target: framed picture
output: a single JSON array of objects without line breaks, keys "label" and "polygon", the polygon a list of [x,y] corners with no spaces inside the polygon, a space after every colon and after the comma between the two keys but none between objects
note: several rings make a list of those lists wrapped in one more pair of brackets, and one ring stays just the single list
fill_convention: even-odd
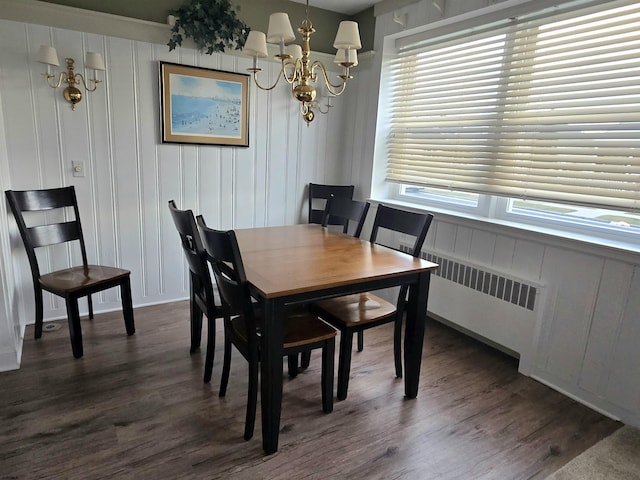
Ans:
[{"label": "framed picture", "polygon": [[248,134],[248,93],[249,75],[164,62],[160,62],[161,118],[162,143],[180,143],[203,144],[248,147],[249,143]]}]

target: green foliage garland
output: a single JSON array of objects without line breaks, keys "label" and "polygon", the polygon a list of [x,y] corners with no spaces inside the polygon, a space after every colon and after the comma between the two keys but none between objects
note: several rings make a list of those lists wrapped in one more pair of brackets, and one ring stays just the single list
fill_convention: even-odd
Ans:
[{"label": "green foliage garland", "polygon": [[171,36],[168,45],[170,51],[181,45],[184,38],[191,38],[202,53],[211,54],[233,48],[238,50],[243,47],[250,28],[238,18],[229,0],[191,0],[178,9],[168,12],[176,17],[176,21],[171,30]]}]

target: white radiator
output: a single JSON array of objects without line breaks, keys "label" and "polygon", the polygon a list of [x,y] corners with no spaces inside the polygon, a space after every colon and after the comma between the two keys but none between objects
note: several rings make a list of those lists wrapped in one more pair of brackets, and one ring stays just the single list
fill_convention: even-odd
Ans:
[{"label": "white radiator", "polygon": [[[520,371],[528,374],[533,356],[533,349],[542,303],[543,285],[536,281],[517,277],[508,272],[502,272],[464,260],[431,251],[422,253],[422,258],[441,265],[432,275],[429,296],[428,310],[431,315],[513,355],[520,358]],[[400,244],[400,250],[410,253],[410,246]]]}]

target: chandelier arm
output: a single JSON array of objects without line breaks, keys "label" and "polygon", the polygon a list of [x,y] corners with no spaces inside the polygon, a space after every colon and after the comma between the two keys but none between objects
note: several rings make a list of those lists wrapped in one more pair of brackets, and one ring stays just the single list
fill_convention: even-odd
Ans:
[{"label": "chandelier arm", "polygon": [[342,83],[337,85],[334,84],[329,80],[327,72],[323,64],[316,60],[312,63],[311,67],[311,71],[314,76],[315,74],[315,69],[318,68],[321,72],[326,86],[329,93],[335,96],[338,96],[343,93],[346,87],[347,79],[350,78],[347,71],[345,75],[341,76],[342,79]]},{"label": "chandelier arm", "polygon": [[281,77],[287,78],[284,69],[284,63],[280,71],[274,84],[269,87],[265,87],[261,85],[258,81],[257,76],[258,72],[262,69],[249,69],[253,72],[253,76],[254,82],[259,89],[265,91],[269,91],[273,89],[277,86],[279,82]]},{"label": "chandelier arm", "polygon": [[[287,82],[292,85],[299,79],[302,66],[300,59],[296,59],[295,62],[287,61],[289,62],[282,61],[282,65],[281,74]],[[287,76],[286,67],[292,67],[291,76]]]},{"label": "chandelier arm", "polygon": [[332,106],[333,105],[327,104],[326,107],[327,107],[325,111],[324,109],[323,111],[322,106],[319,102],[316,101],[316,104],[314,105],[318,110],[321,114],[327,114]]}]

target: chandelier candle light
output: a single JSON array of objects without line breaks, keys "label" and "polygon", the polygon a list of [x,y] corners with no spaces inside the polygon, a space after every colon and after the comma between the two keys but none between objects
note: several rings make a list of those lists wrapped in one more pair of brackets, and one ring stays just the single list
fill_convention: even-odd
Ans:
[{"label": "chandelier candle light", "polygon": [[[338,96],[344,92],[348,79],[353,78],[350,74],[350,68],[357,65],[357,49],[362,48],[357,21],[341,21],[333,46],[338,49],[334,62],[344,67],[343,73],[337,76],[342,80],[337,85],[330,82],[326,68],[320,61],[310,61],[310,36],[316,31],[309,18],[309,1],[307,0],[305,17],[297,31],[302,34],[302,46],[296,44],[284,45],[296,39],[287,13],[274,13],[270,15],[267,35],[258,31],[250,31],[242,52],[253,57],[253,67],[249,69],[258,88],[265,90],[272,90],[282,78],[291,85],[293,97],[301,103],[300,110],[305,121],[309,124],[316,117],[313,108],[320,108],[316,99],[317,92],[314,85],[318,80],[318,71],[321,75],[329,96]],[[282,66],[275,83],[268,87],[260,86],[257,76],[262,69],[257,66],[257,59],[267,57],[267,43],[279,44],[279,52],[276,56],[281,62]],[[328,100],[327,108],[331,106]]]},{"label": "chandelier candle light", "polygon": [[[67,72],[63,71],[55,74],[50,74],[50,66],[58,67],[60,65],[57,54],[56,49],[50,46],[42,45],[38,52],[37,61],[47,65],[47,72],[42,74],[51,88],[59,88],[63,82],[67,84],[63,92],[63,96],[67,102],[71,103],[72,110],[75,110],[75,105],[82,100],[82,92],[77,86],[82,84],[86,91],[91,92],[95,91],[98,85],[102,81],[97,79],[97,70],[104,71],[105,67],[103,58],[100,53],[92,52],[87,52],[85,60],[85,68],[94,70],[94,78],[85,80],[85,77],[80,73],[74,73],[74,60],[71,58],[65,58]],[[57,81],[51,82],[57,75]]]}]

